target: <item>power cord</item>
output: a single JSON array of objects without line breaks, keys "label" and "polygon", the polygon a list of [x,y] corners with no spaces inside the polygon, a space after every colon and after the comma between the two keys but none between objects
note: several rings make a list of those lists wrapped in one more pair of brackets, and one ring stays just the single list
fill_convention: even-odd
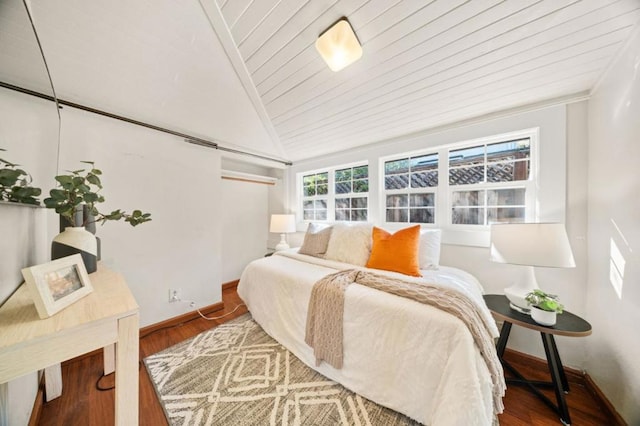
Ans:
[{"label": "power cord", "polygon": [[[221,319],[230,315],[236,312],[241,306],[247,306],[243,303],[239,303],[241,304],[236,305],[233,310],[225,314],[215,317],[208,317],[203,314],[198,307],[196,310],[200,317],[204,319],[209,321]],[[182,326],[194,320],[199,319],[199,317],[195,317],[180,323],[169,326],[162,327],[152,331],[139,338],[143,339],[151,335],[163,330],[170,329]],[[115,385],[107,387],[103,387],[100,382],[106,377],[110,376],[115,373],[110,373],[106,375],[103,373],[96,382],[95,386],[98,391],[108,391],[114,389]],[[193,307],[196,303],[192,301],[178,299],[177,301],[181,302],[188,303]],[[139,371],[142,367],[142,359],[139,362]]]}]

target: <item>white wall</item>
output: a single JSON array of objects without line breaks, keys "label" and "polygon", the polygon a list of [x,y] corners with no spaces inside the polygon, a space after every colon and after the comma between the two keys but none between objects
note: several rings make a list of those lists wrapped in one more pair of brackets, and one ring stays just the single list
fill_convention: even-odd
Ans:
[{"label": "white wall", "polygon": [[221,277],[223,283],[239,279],[244,268],[250,261],[263,257],[267,250],[268,226],[268,195],[269,185],[231,180],[223,180],[221,185],[222,193],[219,201],[222,205],[221,218],[225,225],[222,230],[222,268]]},{"label": "white wall", "polygon": [[[587,316],[594,330],[588,345],[587,370],[630,426],[640,424],[640,335],[638,328],[640,322],[640,180],[637,173],[640,154],[640,26],[623,52],[596,89],[589,102],[589,148],[588,152],[589,214],[588,226],[589,256],[587,303]],[[612,245],[616,246],[625,263],[621,271],[622,290],[619,297],[612,284],[612,273],[616,267],[612,265]]]},{"label": "white wall", "polygon": [[[179,138],[148,129],[71,108],[65,107],[62,111],[61,149],[60,170],[71,170],[85,167],[79,161],[91,160],[103,171],[102,180],[106,202],[98,207],[107,212],[119,208],[128,211],[139,209],[152,214],[152,221],[133,228],[125,222],[109,222],[97,228],[97,235],[102,239],[102,260],[104,264],[122,273],[140,306],[141,327],[193,310],[185,303],[168,303],[168,288],[181,288],[183,299],[194,300],[199,307],[221,302],[221,234],[220,207],[221,186],[219,152],[213,149],[185,143]],[[50,227],[51,238],[58,232],[53,223]]]},{"label": "white wall", "polygon": [[[540,173],[538,195],[540,202],[539,221],[565,222],[572,247],[576,256],[577,268],[565,269],[537,268],[536,273],[540,286],[547,291],[559,294],[567,309],[581,316],[585,311],[584,279],[586,274],[586,213],[584,196],[586,189],[585,179],[586,159],[584,155],[568,158],[566,150],[581,152],[585,150],[586,132],[586,106],[583,102],[576,105],[559,105],[533,111],[507,114],[503,117],[473,124],[381,143],[375,145],[293,164],[289,172],[290,182],[288,188],[289,203],[294,211],[296,204],[295,175],[299,172],[364,160],[368,160],[370,169],[370,206],[378,206],[378,157],[392,154],[410,151],[536,127],[540,128]],[[482,283],[487,293],[500,293],[521,275],[522,268],[515,265],[498,264],[489,262],[489,248],[443,244],[441,263],[467,270],[476,276]],[[544,358],[544,352],[539,334],[514,326],[508,347]],[[584,340],[576,339],[558,338],[558,345],[565,365],[582,368],[585,361]],[[370,212],[372,222],[378,224],[382,222],[375,209]]]},{"label": "white wall", "polygon": [[[21,167],[33,176],[33,186],[44,188],[48,176],[55,174],[55,163],[58,134],[58,119],[54,104],[4,89],[0,90],[0,145],[9,151],[0,153],[0,157],[12,162],[21,164]],[[0,306],[16,290],[23,280],[21,273],[22,268],[45,262],[49,259],[49,241],[46,236],[46,210],[30,206],[24,206],[13,203],[0,203]],[[38,386],[38,374],[34,372],[7,383],[0,384],[0,425],[22,426],[28,423]]]}]

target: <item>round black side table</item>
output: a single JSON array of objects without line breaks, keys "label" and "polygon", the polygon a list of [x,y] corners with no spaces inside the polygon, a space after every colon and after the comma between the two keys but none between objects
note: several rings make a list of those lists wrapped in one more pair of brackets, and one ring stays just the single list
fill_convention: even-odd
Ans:
[{"label": "round black side table", "polygon": [[[484,295],[484,300],[495,319],[504,321],[499,339],[496,345],[497,353],[504,367],[510,371],[516,378],[506,378],[508,384],[524,385],[546,404],[560,415],[561,422],[566,425],[571,425],[569,412],[564,395],[569,392],[569,386],[553,335],[576,337],[590,336],[592,330],[590,324],[580,317],[567,311],[557,316],[557,323],[553,326],[544,326],[537,323],[528,315],[510,308],[508,299],[503,295]],[[524,377],[503,358],[510,332],[513,324],[540,332],[551,376],[552,382],[544,382],[529,380]],[[552,387],[555,392],[557,406],[537,388],[541,387]]]}]

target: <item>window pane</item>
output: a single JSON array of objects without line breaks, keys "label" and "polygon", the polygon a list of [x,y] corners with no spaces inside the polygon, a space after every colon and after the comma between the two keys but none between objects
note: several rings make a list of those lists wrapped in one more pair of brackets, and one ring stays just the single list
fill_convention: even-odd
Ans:
[{"label": "window pane", "polygon": [[328,172],[324,172],[324,173],[317,174],[317,179],[316,183],[319,184],[324,184],[328,183]]},{"label": "window pane", "polygon": [[351,191],[351,182],[340,182],[335,184],[335,191],[337,194],[341,194],[350,193]]},{"label": "window pane", "polygon": [[353,185],[353,192],[355,193],[359,193],[368,192],[368,179],[363,179],[359,180],[354,180]]},{"label": "window pane", "polygon": [[367,210],[353,210],[351,213],[352,218],[350,219],[353,221],[367,221]]},{"label": "window pane", "polygon": [[396,195],[387,195],[386,200],[386,206],[389,207],[407,207],[408,200],[408,196],[405,194],[398,194]]},{"label": "window pane", "polygon": [[519,161],[515,162],[495,163],[487,165],[487,182],[506,182],[522,180],[527,180],[529,177],[529,161]]},{"label": "window pane", "polygon": [[502,142],[487,145],[487,161],[498,161],[530,158],[530,139],[521,139],[521,140]]},{"label": "window pane", "polygon": [[449,151],[449,166],[457,166],[468,165],[483,164],[485,160],[484,159],[484,145],[474,147],[455,150]]},{"label": "window pane", "polygon": [[303,189],[304,196],[307,197],[316,195],[316,193],[315,186],[311,186],[307,187],[305,186]]},{"label": "window pane", "polygon": [[512,188],[508,189],[488,190],[487,193],[487,204],[490,206],[494,206],[498,205],[505,206],[513,206],[517,205],[524,206],[525,202],[525,188]]},{"label": "window pane", "polygon": [[308,200],[303,202],[303,209],[313,209],[313,205],[314,205],[313,201],[310,201]]},{"label": "window pane", "polygon": [[386,176],[385,179],[385,189],[389,190],[396,189],[403,189],[408,187],[409,180],[408,175],[404,175]]},{"label": "window pane", "polygon": [[452,208],[452,224],[465,224],[484,225],[484,208]]},{"label": "window pane", "polygon": [[320,195],[326,195],[328,192],[328,185],[326,184],[321,184],[317,185],[317,194]]},{"label": "window pane", "polygon": [[438,170],[438,154],[431,154],[417,157],[410,158],[410,166],[412,172],[420,171],[433,170]]},{"label": "window pane", "polygon": [[335,203],[335,208],[338,209],[346,209],[350,207],[350,199],[348,198],[336,198]]},{"label": "window pane", "polygon": [[430,187],[434,187],[438,185],[438,171],[430,171],[432,172],[427,172],[411,173],[411,187],[413,188]]},{"label": "window pane", "polygon": [[326,208],[325,210],[317,211],[316,212],[316,220],[326,220],[327,218],[327,213]]},{"label": "window pane", "polygon": [[484,196],[484,191],[456,191],[452,193],[452,207],[465,206],[477,206],[484,205],[483,194]]},{"label": "window pane", "polygon": [[361,167],[357,167],[353,168],[353,178],[355,179],[368,178],[368,166],[359,166]]},{"label": "window pane", "polygon": [[389,161],[385,162],[385,175],[390,175],[394,174],[407,173],[409,170],[409,159],[401,159],[399,160]]},{"label": "window pane", "polygon": [[336,209],[335,214],[337,222],[338,221],[349,221],[350,219],[350,211],[348,210],[340,210]]},{"label": "window pane", "polygon": [[315,185],[315,175],[308,175],[303,177],[303,184],[304,186]]},{"label": "window pane", "polygon": [[481,166],[467,167],[451,169],[449,171],[449,181],[450,185],[472,184],[484,182],[484,167],[482,164]]},{"label": "window pane", "polygon": [[368,199],[363,197],[355,197],[351,199],[351,207],[355,209],[367,209]]},{"label": "window pane", "polygon": [[335,178],[336,182],[343,181],[350,181],[351,179],[351,174],[352,170],[353,169],[349,168],[348,169],[336,170],[335,173]]},{"label": "window pane", "polygon": [[389,222],[407,222],[408,220],[408,209],[387,209],[386,212],[386,221]]},{"label": "window pane", "polygon": [[434,209],[430,208],[411,208],[410,211],[410,222],[415,223],[434,223]]},{"label": "window pane", "polygon": [[314,220],[314,211],[312,210],[304,210],[303,212],[303,216],[304,220]]},{"label": "window pane", "polygon": [[487,211],[488,220],[489,224],[492,223],[506,222],[515,223],[523,223],[525,219],[525,207],[516,207],[514,208],[489,208]]},{"label": "window pane", "polygon": [[317,210],[322,209],[326,210],[327,208],[327,200],[315,200],[315,209]]},{"label": "window pane", "polygon": [[412,194],[410,197],[410,206],[415,207],[434,207],[435,195],[436,194],[430,193],[426,194]]}]

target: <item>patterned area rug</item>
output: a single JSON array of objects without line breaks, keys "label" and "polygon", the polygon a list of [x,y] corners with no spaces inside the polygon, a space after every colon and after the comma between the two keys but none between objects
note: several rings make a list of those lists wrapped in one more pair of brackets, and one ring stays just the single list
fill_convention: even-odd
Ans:
[{"label": "patterned area rug", "polygon": [[407,417],[376,404],[348,390],[311,369],[269,336],[251,318],[249,313],[241,317],[212,329],[149,357],[144,360],[170,425],[385,425],[419,425]]}]

